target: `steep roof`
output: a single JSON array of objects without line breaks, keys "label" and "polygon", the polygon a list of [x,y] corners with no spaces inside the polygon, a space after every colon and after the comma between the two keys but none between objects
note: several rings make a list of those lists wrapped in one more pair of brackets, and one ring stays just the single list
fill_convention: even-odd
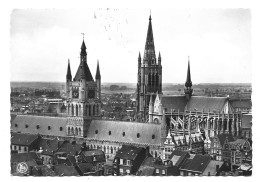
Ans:
[{"label": "steep roof", "polygon": [[91,73],[87,63],[85,62],[87,61],[81,61],[80,65],[79,66],[75,76],[73,80],[76,81],[78,81],[82,78],[86,79],[86,81],[94,81]]},{"label": "steep roof", "polygon": [[88,130],[87,133],[87,138],[92,139],[102,140],[123,142],[143,144],[158,145],[160,145],[161,141],[160,135],[161,127],[161,126],[157,124],[153,124],[134,122],[121,121],[101,120],[92,120]]},{"label": "steep roof", "polygon": [[166,96],[162,96],[161,98],[162,104],[164,108],[167,108],[167,112],[171,112],[171,109],[175,110],[175,112],[179,110],[181,112],[183,112],[185,107],[187,103],[186,97],[184,96],[177,96],[173,95],[173,96],[168,95]]},{"label": "steep roof", "polygon": [[62,142],[57,140],[51,139],[41,139],[38,144],[38,148],[40,149],[41,147],[42,151],[43,149],[42,154],[47,155],[52,155],[54,154],[52,153],[57,151],[59,147],[59,143],[60,143]]},{"label": "steep roof", "polygon": [[101,78],[99,66],[99,62],[97,62],[97,67],[96,74],[95,78],[98,79],[100,79]]},{"label": "steep roof", "polygon": [[214,97],[196,96],[192,96],[188,102],[186,108],[185,108],[186,110],[195,111],[202,111],[204,110],[206,112],[211,111],[222,112],[226,103],[229,100],[225,97]]},{"label": "steep roof", "polygon": [[213,176],[216,175],[217,171],[218,173],[216,166],[218,165],[220,169],[221,167],[221,166],[225,163],[221,161],[211,160],[202,174],[202,176],[207,176],[209,172],[211,176],[212,174]]},{"label": "steep roof", "polygon": [[155,168],[150,166],[142,166],[138,169],[137,176],[152,176],[154,174]]},{"label": "steep roof", "polygon": [[59,176],[79,176],[79,174],[75,168],[74,166],[68,166],[65,164],[58,164],[60,165],[55,165],[54,168],[55,174]]},{"label": "steep roof", "polygon": [[137,147],[129,145],[123,145],[121,149],[119,149],[116,155],[116,157],[123,158],[121,159],[134,160],[141,152],[145,152],[145,148],[141,147]]},{"label": "steep roof", "polygon": [[185,84],[186,87],[192,87],[192,84],[190,72],[190,62],[188,62],[188,65],[187,76]]},{"label": "steep roof", "polygon": [[[62,136],[66,136],[66,118],[64,117],[54,117],[42,116],[22,115],[17,115],[11,122],[11,129],[15,132],[28,133],[32,134],[49,135]],[[48,126],[50,126],[50,130],[48,130]],[[62,131],[60,131],[60,127],[62,127]],[[28,128],[25,127],[25,125],[28,125]]]},{"label": "steep roof", "polygon": [[242,128],[252,128],[252,114],[243,114],[241,118]]},{"label": "steep roof", "polygon": [[189,156],[189,153],[185,151],[175,150],[174,150],[169,157],[169,158],[173,163],[174,166],[179,166],[183,161],[184,160]]},{"label": "steep roof", "polygon": [[199,172],[199,173],[203,173],[205,169],[209,163],[211,159],[212,158],[208,155],[201,155],[197,154],[199,155],[195,155],[193,159],[191,160],[189,164],[185,163],[185,166],[182,166],[182,169],[184,169],[188,171]]},{"label": "steep roof", "polygon": [[18,133],[14,133],[12,134],[11,143],[13,145],[18,145],[27,146],[31,145],[31,144],[39,139],[39,136],[37,135],[26,134]]},{"label": "steep roof", "polygon": [[230,105],[231,103],[232,107],[237,108],[246,108],[250,109],[252,107],[252,103],[251,100],[247,99],[249,100],[230,100]]},{"label": "steep roof", "polygon": [[35,152],[30,152],[26,153],[12,153],[11,156],[11,163],[17,162],[15,163],[24,162],[33,161],[33,160],[37,161],[41,161],[41,160]]},{"label": "steep roof", "polygon": [[83,154],[86,162],[93,162],[94,158],[92,157],[96,156],[95,157],[96,162],[105,162],[106,160],[104,152],[101,150],[94,149],[92,150],[84,151],[80,154]]},{"label": "steep roof", "polygon": [[69,155],[75,155],[76,152],[80,152],[81,150],[81,145],[76,143],[71,143],[67,141],[64,141],[62,145],[60,147],[57,152],[64,152],[68,154]]}]

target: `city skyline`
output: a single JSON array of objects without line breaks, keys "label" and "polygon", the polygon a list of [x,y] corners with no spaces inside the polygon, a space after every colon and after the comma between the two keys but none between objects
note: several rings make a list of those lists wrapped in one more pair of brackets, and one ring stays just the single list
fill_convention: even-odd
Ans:
[{"label": "city skyline", "polygon": [[[99,9],[77,10],[47,10],[14,10],[11,16],[11,81],[47,81],[64,82],[68,58],[70,60],[73,77],[79,64],[79,54],[82,37],[81,33],[85,33],[85,41],[88,53],[87,60],[93,76],[96,71],[96,64],[99,59],[102,82],[123,83],[136,83],[137,77],[137,61],[139,50],[143,59],[143,54],[148,25],[149,9]],[[250,10],[246,9],[167,9],[163,11],[158,9],[151,10],[156,56],[161,52],[163,73],[162,78],[163,83],[185,83],[188,58],[190,55],[191,77],[194,84],[203,83],[252,83],[251,58],[251,19]],[[203,74],[200,68],[204,69]]]}]

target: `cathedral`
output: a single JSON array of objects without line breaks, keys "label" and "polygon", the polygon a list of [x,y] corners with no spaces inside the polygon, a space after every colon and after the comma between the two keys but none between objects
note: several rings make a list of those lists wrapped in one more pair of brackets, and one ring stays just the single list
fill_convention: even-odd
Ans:
[{"label": "cathedral", "polygon": [[188,62],[187,76],[183,95],[163,95],[162,88],[162,65],[160,52],[156,58],[151,17],[150,15],[143,59],[139,51],[138,62],[137,89],[137,116],[135,121],[124,121],[102,120],[100,116],[101,102],[101,76],[98,62],[94,80],[88,65],[87,54],[84,39],[81,46],[79,66],[73,78],[71,71],[69,60],[68,63],[66,81],[66,93],[67,99],[66,101],[67,117],[54,117],[23,115],[17,115],[11,119],[11,128],[13,132],[39,134],[48,138],[57,138],[61,140],[75,140],[79,143],[85,142],[88,147],[92,149],[102,149],[106,155],[107,159],[113,158],[118,150],[125,144],[137,146],[149,146],[151,154],[155,157],[159,156],[163,159],[167,159],[170,154],[173,150],[187,150],[197,153],[201,153],[204,143],[209,138],[221,133],[230,133],[234,135],[240,135],[241,122],[240,115],[234,112],[228,98],[224,97],[216,97],[194,96],[192,87],[190,63]]}]

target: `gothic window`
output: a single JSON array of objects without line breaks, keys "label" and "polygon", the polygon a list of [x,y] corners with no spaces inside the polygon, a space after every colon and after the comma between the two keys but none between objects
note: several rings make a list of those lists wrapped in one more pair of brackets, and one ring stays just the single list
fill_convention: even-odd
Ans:
[{"label": "gothic window", "polygon": [[78,105],[76,103],[76,116],[78,116]]},{"label": "gothic window", "polygon": [[113,147],[111,145],[111,154],[113,154]]},{"label": "gothic window", "polygon": [[77,137],[78,133],[78,128],[76,126],[75,130],[75,134]]},{"label": "gothic window", "polygon": [[91,105],[89,105],[89,116],[91,116]]},{"label": "gothic window", "polygon": [[157,152],[155,150],[155,158],[157,158]]},{"label": "gothic window", "polygon": [[116,147],[114,147],[114,153],[116,153]]},{"label": "gothic window", "polygon": [[107,153],[109,153],[109,146],[107,146]]},{"label": "gothic window", "polygon": [[159,76],[157,72],[156,77],[156,86],[158,89],[159,83]]},{"label": "gothic window", "polygon": [[71,135],[74,135],[74,128],[72,126],[71,131]]},{"label": "gothic window", "polygon": [[74,116],[74,106],[75,105],[71,104],[71,115]]},{"label": "gothic window", "polygon": [[79,136],[81,136],[81,128],[79,128]]},{"label": "gothic window", "polygon": [[70,132],[70,127],[68,127],[68,135],[72,134],[70,133],[71,131]]},{"label": "gothic window", "polygon": [[96,112],[98,116],[99,110],[99,105],[96,105]]},{"label": "gothic window", "polygon": [[78,114],[80,117],[82,115],[81,110],[81,105],[79,105],[79,109]]},{"label": "gothic window", "polygon": [[[150,88],[151,84],[151,73],[149,73],[148,76],[148,85]],[[150,91],[149,87],[148,90],[149,91]]]},{"label": "gothic window", "polygon": [[69,103],[67,107],[68,109],[68,115],[70,115],[70,105]]},{"label": "gothic window", "polygon": [[93,116],[95,116],[95,108],[96,108],[94,104],[93,109]]}]

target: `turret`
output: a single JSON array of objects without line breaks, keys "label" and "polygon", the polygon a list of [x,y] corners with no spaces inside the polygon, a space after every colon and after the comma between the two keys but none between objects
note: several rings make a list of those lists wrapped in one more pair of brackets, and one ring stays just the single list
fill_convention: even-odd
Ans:
[{"label": "turret", "polygon": [[159,51],[158,61],[158,65],[161,65],[161,55]]},{"label": "turret", "polygon": [[70,86],[69,86],[71,81],[72,81],[71,69],[70,68],[70,62],[68,58],[68,64],[66,78],[66,94],[68,98],[70,95]]},{"label": "turret", "polygon": [[96,95],[98,99],[101,99],[101,78],[99,66],[99,61],[97,61],[97,66],[95,80],[96,78],[97,89],[97,91]]},{"label": "turret", "polygon": [[185,84],[186,89],[185,87],[184,91],[186,96],[186,98],[188,101],[191,97],[193,92],[192,85],[190,70],[190,63],[188,60],[188,65],[187,76]]}]

